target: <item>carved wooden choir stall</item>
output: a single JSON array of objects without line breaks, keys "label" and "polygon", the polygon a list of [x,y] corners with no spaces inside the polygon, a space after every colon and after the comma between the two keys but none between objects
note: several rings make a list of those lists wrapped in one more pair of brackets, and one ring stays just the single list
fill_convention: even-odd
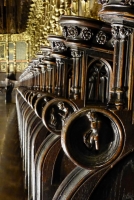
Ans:
[{"label": "carved wooden choir stall", "polygon": [[133,36],[134,20],[134,3],[130,0],[101,0],[102,8],[99,12],[102,21],[91,18],[86,18],[81,16],[65,15],[60,16],[59,23],[62,28],[62,36],[58,35],[48,35],[47,39],[49,42],[50,46],[40,46],[40,52],[30,61],[28,66],[19,78],[19,86],[17,90],[16,100],[21,148],[21,153],[23,160],[23,169],[25,173],[25,188],[28,192],[28,200],[98,200],[121,200],[134,199],[134,128],[133,105],[134,97],[133,90],[134,80],[133,76],[134,72],[133,65],[133,46],[134,40]]}]

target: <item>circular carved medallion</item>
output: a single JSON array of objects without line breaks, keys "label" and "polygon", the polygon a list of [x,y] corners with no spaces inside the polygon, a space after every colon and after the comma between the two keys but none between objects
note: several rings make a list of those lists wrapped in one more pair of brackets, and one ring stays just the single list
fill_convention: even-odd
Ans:
[{"label": "circular carved medallion", "polygon": [[120,122],[116,116],[110,111],[99,108],[84,108],[74,113],[73,113],[67,122],[64,126],[61,133],[61,140],[62,146],[65,152],[72,161],[78,165],[84,168],[90,169],[91,168],[98,168],[106,165],[111,163],[118,157],[122,150],[123,146],[123,128]]},{"label": "circular carved medallion", "polygon": [[54,98],[54,96],[50,94],[44,94],[36,100],[35,107],[34,107],[36,115],[40,118],[42,117],[42,112],[44,107],[48,102]]},{"label": "circular carved medallion", "polygon": [[50,132],[60,135],[61,134],[61,130],[63,126],[69,118],[72,113],[77,110],[77,106],[71,101],[63,98],[56,98],[52,100],[51,100],[47,103],[43,109],[42,115],[42,119],[44,124]]},{"label": "circular carved medallion", "polygon": [[42,96],[42,93],[41,92],[37,92],[32,95],[34,96],[31,96],[30,102],[31,108],[34,108],[35,103],[38,98]]}]

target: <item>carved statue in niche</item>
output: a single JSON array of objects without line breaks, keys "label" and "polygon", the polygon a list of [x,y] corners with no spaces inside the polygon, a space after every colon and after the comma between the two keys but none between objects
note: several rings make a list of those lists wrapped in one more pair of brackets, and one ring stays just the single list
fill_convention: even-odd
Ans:
[{"label": "carved statue in niche", "polygon": [[109,87],[109,73],[108,68],[103,64],[105,63],[97,62],[92,65],[94,66],[91,66],[88,72],[88,76],[87,97],[87,101],[93,101],[105,103],[108,99]]},{"label": "carved statue in niche", "polygon": [[83,135],[83,139],[84,143],[88,148],[92,149],[94,146],[95,150],[99,150],[99,131],[101,126],[101,122],[98,117],[96,113],[97,112],[89,111],[86,116],[87,116],[90,123],[90,127],[88,131]]},{"label": "carved statue in niche", "polygon": [[57,123],[57,121],[55,115],[55,109],[53,108],[51,109],[50,118],[50,126],[55,127],[56,127]]},{"label": "carved statue in niche", "polygon": [[64,123],[69,114],[69,111],[67,107],[66,108],[63,102],[59,102],[57,105],[59,109],[60,110],[64,112],[62,113],[57,113],[61,116],[62,124],[63,126],[64,124]]}]

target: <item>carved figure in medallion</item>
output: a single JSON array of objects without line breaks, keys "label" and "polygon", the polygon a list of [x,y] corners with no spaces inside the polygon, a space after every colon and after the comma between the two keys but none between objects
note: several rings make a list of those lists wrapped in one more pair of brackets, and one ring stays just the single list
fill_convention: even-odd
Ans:
[{"label": "carved figure in medallion", "polygon": [[99,120],[97,115],[96,112],[90,111],[89,111],[86,116],[87,116],[90,123],[90,128],[83,136],[83,140],[86,146],[91,149],[91,148],[95,147],[95,150],[99,150],[99,132],[101,125],[101,121]]},{"label": "carved figure in medallion", "polygon": [[58,113],[62,118],[61,117],[62,123],[63,126],[64,124],[64,123],[69,114],[68,108],[66,107],[65,106],[63,102],[59,102],[57,105],[59,109],[59,110],[63,111],[63,115],[62,113]]},{"label": "carved figure in medallion", "polygon": [[57,121],[55,115],[55,111],[53,107],[50,114],[50,125],[54,126],[55,128],[57,124]]}]

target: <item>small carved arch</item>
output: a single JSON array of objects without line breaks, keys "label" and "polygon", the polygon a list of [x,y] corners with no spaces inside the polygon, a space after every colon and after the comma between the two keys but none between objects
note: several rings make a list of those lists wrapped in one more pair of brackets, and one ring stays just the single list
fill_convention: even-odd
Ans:
[{"label": "small carved arch", "polygon": [[86,93],[86,100],[87,104],[88,102],[99,103],[97,102],[104,104],[108,101],[109,97],[109,93],[111,86],[111,81],[110,79],[112,74],[112,70],[110,65],[106,60],[102,59],[93,59],[89,64],[87,70],[87,76]]}]

